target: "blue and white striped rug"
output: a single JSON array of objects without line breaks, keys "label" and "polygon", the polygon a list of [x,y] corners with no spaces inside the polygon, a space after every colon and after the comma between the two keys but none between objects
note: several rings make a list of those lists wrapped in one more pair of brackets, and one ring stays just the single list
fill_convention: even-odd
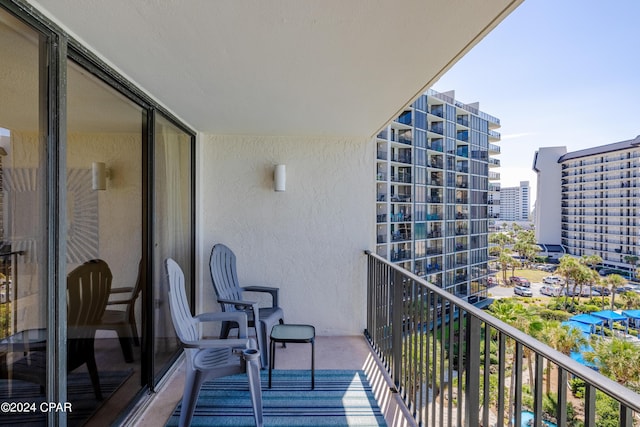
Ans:
[{"label": "blue and white striped rug", "polygon": [[[375,399],[370,385],[363,371],[339,370],[315,370],[315,390],[310,389],[310,370],[274,370],[272,388],[268,389],[268,371],[261,371],[264,420],[265,427],[314,426],[386,426],[385,420]],[[234,375],[205,383],[201,391],[191,426],[253,426],[254,422],[246,375]],[[178,425],[180,406],[179,404],[166,426],[171,427]]]}]

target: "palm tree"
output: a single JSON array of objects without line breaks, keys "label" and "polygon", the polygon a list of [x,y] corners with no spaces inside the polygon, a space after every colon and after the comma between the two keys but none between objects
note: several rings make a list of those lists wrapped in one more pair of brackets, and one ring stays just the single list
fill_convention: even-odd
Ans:
[{"label": "palm tree", "polygon": [[589,361],[595,364],[599,367],[600,372],[617,382],[635,391],[640,391],[640,354],[635,344],[620,338],[613,337],[611,341],[599,340],[594,343],[593,351],[585,353],[585,360]]},{"label": "palm tree", "polygon": [[614,303],[615,299],[616,289],[626,284],[626,280],[621,276],[617,274],[611,274],[605,279],[607,283],[611,289],[611,310],[615,309]]},{"label": "palm tree", "polygon": [[[513,325],[527,312],[522,304],[506,300],[497,300],[488,308],[493,316],[510,325]],[[512,369],[512,378],[510,382],[509,393],[509,399],[513,399],[515,388],[515,370]],[[513,405],[509,403],[508,420],[511,420],[513,416]]]},{"label": "palm tree", "polygon": [[623,300],[624,300],[624,308],[628,310],[639,308],[640,308],[640,294],[631,291],[627,291],[621,295]]},{"label": "palm tree", "polygon": [[626,262],[631,265],[631,277],[635,277],[636,275],[635,268],[637,265],[639,258],[638,256],[632,255],[626,255],[624,258],[625,262]]},{"label": "palm tree", "polygon": [[[569,294],[568,293],[569,282],[573,280],[572,304],[575,304],[576,292],[576,288],[580,286],[580,293],[582,293],[583,286],[593,280],[595,272],[589,268],[576,258],[566,255],[560,258],[560,265],[557,270],[557,272],[565,277],[566,284],[565,295]],[[568,295],[565,301],[565,305],[568,300]]]},{"label": "palm tree", "polygon": [[500,253],[497,261],[503,274],[503,280],[505,285],[509,284],[508,283],[507,278],[507,270],[517,261],[509,255],[504,251],[500,252]]},{"label": "palm tree", "polygon": [[[559,322],[554,320],[549,320],[547,321],[543,321],[542,328],[538,337],[541,341],[553,348],[556,348],[556,343],[559,339],[560,331],[561,330]],[[550,395],[551,391],[551,363],[549,359],[546,359],[547,364],[546,371],[546,396]]]}]

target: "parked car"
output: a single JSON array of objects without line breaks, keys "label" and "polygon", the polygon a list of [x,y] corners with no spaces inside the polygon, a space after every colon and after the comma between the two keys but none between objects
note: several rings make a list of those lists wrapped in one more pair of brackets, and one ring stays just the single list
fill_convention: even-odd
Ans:
[{"label": "parked car", "polygon": [[585,286],[582,290],[581,296],[586,297],[601,296],[601,293],[597,290],[592,287]]},{"label": "parked car", "polygon": [[563,288],[559,287],[544,285],[540,290],[541,295],[552,296],[560,296],[562,293]]},{"label": "parked car", "polygon": [[523,286],[515,286],[514,290],[514,294],[526,297],[532,297],[533,295],[532,291],[528,288]]},{"label": "parked car", "polygon": [[523,277],[513,276],[511,276],[509,280],[511,285],[521,286],[529,288],[530,284],[529,280]]},{"label": "parked car", "polygon": [[559,276],[555,276],[551,275],[553,276],[548,276],[544,278],[543,279],[543,283],[548,284],[554,285],[558,285],[564,283],[564,280]]},{"label": "parked car", "polygon": [[612,293],[611,292],[607,287],[599,286],[593,286],[592,289],[593,290],[598,292],[600,296],[601,295],[608,296]]},{"label": "parked car", "polygon": [[626,285],[624,286],[618,287],[615,289],[615,293],[620,294],[626,293],[626,292],[635,290],[635,287],[634,287],[630,285]]}]

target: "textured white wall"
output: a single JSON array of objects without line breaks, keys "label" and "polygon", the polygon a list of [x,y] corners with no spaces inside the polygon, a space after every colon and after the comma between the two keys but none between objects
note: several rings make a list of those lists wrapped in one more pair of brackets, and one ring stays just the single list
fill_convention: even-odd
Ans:
[{"label": "textured white wall", "polygon": [[537,190],[535,220],[535,234],[538,243],[547,244],[561,244],[561,204],[562,190],[561,186],[562,176],[562,171],[561,166],[558,162],[558,159],[567,152],[566,147],[543,147],[538,149],[535,160],[534,169],[537,173]]},{"label": "textured white wall", "polygon": [[[198,224],[201,310],[217,309],[208,268],[210,251],[213,243],[225,243],[237,254],[239,279],[242,285],[262,284],[280,287],[281,305],[285,310],[286,323],[313,323],[318,335],[360,334],[365,326],[366,306],[366,261],[363,251],[374,247],[374,143],[367,139],[307,138],[248,136],[225,136],[201,134],[198,143]],[[274,164],[286,164],[287,180],[286,192],[278,193],[273,191],[273,168]]]}]

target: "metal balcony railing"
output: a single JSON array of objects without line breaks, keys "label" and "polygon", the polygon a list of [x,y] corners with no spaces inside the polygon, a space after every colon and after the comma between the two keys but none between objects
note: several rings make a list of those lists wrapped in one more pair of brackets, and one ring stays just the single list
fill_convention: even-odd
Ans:
[{"label": "metal balcony railing", "polygon": [[[596,393],[603,394],[617,403],[617,425],[628,427],[640,424],[640,395],[499,320],[478,308],[372,253],[367,251],[368,267],[367,290],[367,321],[365,335],[384,363],[397,391],[419,426],[522,426],[523,409],[533,415],[533,426],[543,426],[543,415],[548,416],[549,408],[542,408],[551,381],[551,371],[557,385],[553,391],[557,393],[552,418],[559,427],[566,427],[569,423],[568,403],[579,401],[584,426],[597,426],[600,414],[596,414]],[[568,378],[582,379],[585,385],[583,397],[570,396]],[[485,297],[481,294],[467,297],[470,302]]]}]

